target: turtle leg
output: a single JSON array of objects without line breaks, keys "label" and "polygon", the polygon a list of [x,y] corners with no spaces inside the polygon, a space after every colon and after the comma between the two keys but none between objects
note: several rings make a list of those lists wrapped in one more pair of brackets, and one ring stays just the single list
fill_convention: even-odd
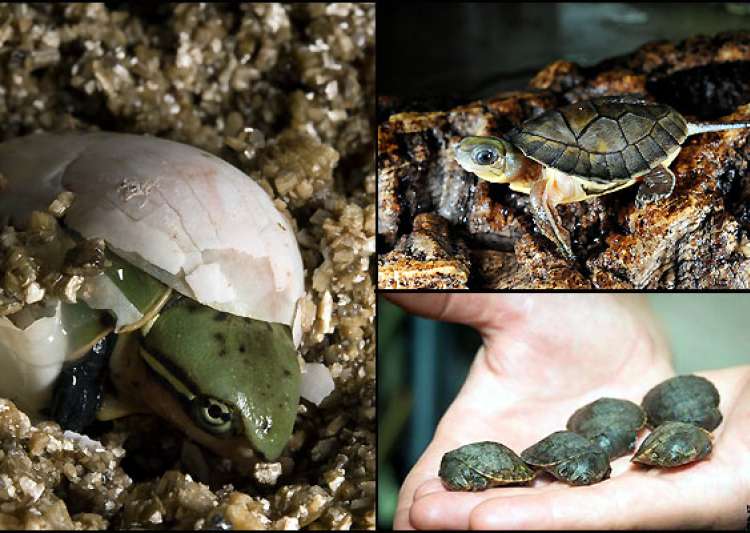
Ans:
[{"label": "turtle leg", "polygon": [[671,170],[667,167],[663,165],[659,165],[643,176],[641,184],[639,186],[635,201],[638,208],[642,208],[649,203],[652,203],[668,197],[674,190],[676,178]]},{"label": "turtle leg", "polygon": [[556,180],[544,177],[533,183],[530,192],[530,205],[533,218],[538,229],[549,239],[556,244],[561,253],[568,259],[574,259],[571,242],[570,234],[563,226],[556,207],[562,200]]},{"label": "turtle leg", "polygon": [[63,429],[80,432],[95,421],[97,411],[101,404],[103,386],[110,354],[114,344],[115,334],[111,333],[95,343],[89,351],[80,360],[66,365],[58,377],[54,385],[50,411],[51,418],[59,423]]}]

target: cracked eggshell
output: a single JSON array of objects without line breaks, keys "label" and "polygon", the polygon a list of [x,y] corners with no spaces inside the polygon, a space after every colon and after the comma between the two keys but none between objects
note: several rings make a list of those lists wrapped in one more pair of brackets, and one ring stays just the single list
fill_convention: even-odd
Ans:
[{"label": "cracked eggshell", "polygon": [[69,351],[67,336],[62,326],[59,302],[53,316],[43,316],[24,328],[17,327],[7,317],[0,317],[0,359],[2,363],[2,372],[0,372],[0,390],[25,411],[35,413],[47,404],[55,381],[66,359],[66,355]]},{"label": "cracked eggshell", "polygon": [[[0,197],[0,214],[24,218],[30,209],[45,209],[62,190],[75,193],[75,200],[65,215],[65,224],[86,238],[104,238],[113,251],[173,288],[205,305],[240,316],[293,325],[297,305],[304,295],[304,273],[302,260],[292,227],[276,208],[267,193],[254,181],[235,167],[199,148],[154,137],[114,133],[66,134],[33,134],[0,144],[0,172],[8,179],[8,187]],[[299,340],[299,331],[295,331],[295,340]]]},{"label": "cracked eggshell", "polygon": [[324,399],[332,393],[335,387],[334,381],[330,371],[324,364],[307,362],[304,366],[302,373],[302,377],[300,391],[301,396],[316,405],[320,405]]}]

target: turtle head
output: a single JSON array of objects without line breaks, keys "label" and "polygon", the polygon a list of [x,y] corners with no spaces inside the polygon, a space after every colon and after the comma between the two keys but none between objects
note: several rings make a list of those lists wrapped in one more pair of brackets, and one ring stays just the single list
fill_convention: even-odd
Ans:
[{"label": "turtle head", "polygon": [[462,168],[485,180],[496,183],[507,183],[512,180],[518,167],[515,163],[516,154],[511,144],[507,141],[496,137],[486,136],[464,137],[455,148],[455,158]]}]

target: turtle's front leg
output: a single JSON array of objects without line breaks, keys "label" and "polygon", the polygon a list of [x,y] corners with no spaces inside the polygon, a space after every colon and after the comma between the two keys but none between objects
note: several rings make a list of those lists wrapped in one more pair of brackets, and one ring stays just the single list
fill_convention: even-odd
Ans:
[{"label": "turtle's front leg", "polygon": [[110,355],[114,344],[116,335],[111,333],[96,342],[81,359],[66,365],[61,372],[54,386],[50,410],[51,417],[64,429],[79,432],[94,422],[102,400],[102,392]]},{"label": "turtle's front leg", "polygon": [[572,249],[570,233],[564,228],[556,208],[558,204],[579,201],[586,197],[585,193],[577,182],[570,177],[555,171],[546,168],[541,178],[534,182],[530,190],[530,203],[532,215],[539,230],[549,239],[555,243],[562,254],[569,259],[575,259]]}]

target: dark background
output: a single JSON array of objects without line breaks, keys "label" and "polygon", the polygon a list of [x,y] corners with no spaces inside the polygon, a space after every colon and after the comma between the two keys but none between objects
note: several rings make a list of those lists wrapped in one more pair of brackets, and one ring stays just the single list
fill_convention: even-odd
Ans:
[{"label": "dark background", "polygon": [[512,3],[496,4],[465,2],[450,3],[393,2],[379,4],[377,14],[377,81],[379,94],[407,98],[446,98],[469,99],[486,96],[498,91],[521,88],[542,66],[562,58],[588,67],[603,59],[627,53],[651,40],[680,40],[698,34],[714,34],[722,31],[750,29],[750,16],[740,14],[750,10],[750,3]]}]

